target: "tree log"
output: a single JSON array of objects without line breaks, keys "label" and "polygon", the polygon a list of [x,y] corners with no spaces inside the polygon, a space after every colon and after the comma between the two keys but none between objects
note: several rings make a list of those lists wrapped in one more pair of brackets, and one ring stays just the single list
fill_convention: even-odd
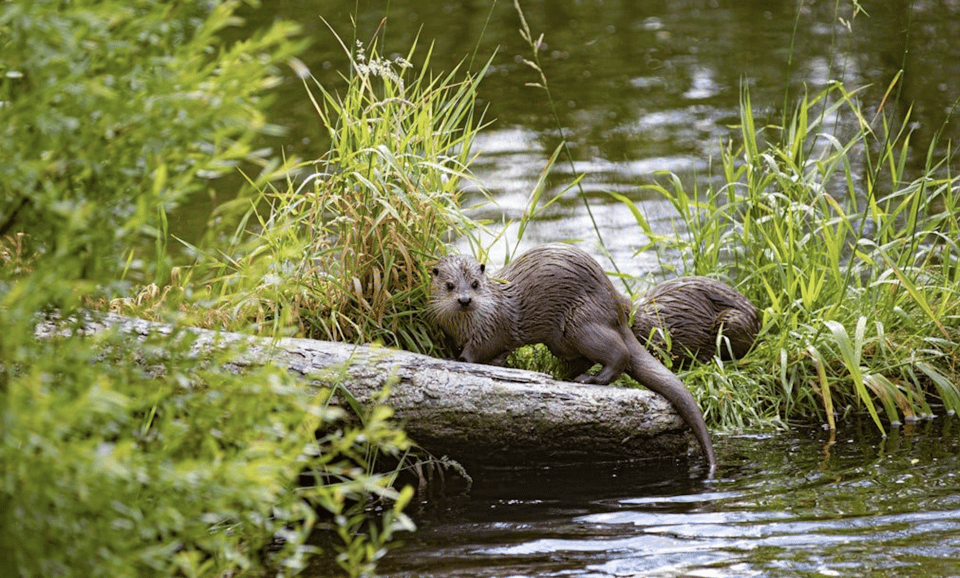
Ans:
[{"label": "tree log", "polygon": [[[685,424],[667,401],[649,390],[558,382],[544,374],[508,368],[444,360],[400,350],[296,338],[269,339],[189,327],[196,336],[192,354],[201,355],[223,345],[243,342],[249,346],[230,364],[240,369],[272,363],[303,378],[305,384],[328,385],[335,374],[362,405],[380,403],[379,392],[389,385],[387,402],[409,436],[420,446],[438,457],[446,455],[465,464],[487,466],[672,458],[696,451],[696,443]],[[110,314],[92,316],[84,325],[90,332],[112,327],[141,340],[152,333],[170,334],[174,329],[169,325]],[[47,323],[38,328],[38,335],[58,330]]]}]

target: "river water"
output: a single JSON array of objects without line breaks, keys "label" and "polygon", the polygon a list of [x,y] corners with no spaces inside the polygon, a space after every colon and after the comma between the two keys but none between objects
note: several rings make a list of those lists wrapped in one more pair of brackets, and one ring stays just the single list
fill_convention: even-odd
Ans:
[{"label": "river water", "polygon": [[960,576],[960,447],[957,440],[958,420],[952,416],[896,429],[882,440],[871,425],[834,436],[819,430],[795,430],[787,434],[717,436],[719,474],[715,482],[692,478],[685,463],[597,464],[544,469],[476,472],[472,488],[448,492],[423,504],[415,515],[420,529],[403,540],[379,568],[383,577],[506,577],[772,576]]},{"label": "river water", "polygon": [[[656,171],[673,171],[690,190],[715,185],[720,147],[729,141],[738,144],[741,88],[749,87],[757,127],[780,123],[804,93],[816,94],[832,81],[842,81],[849,90],[859,89],[863,109],[871,118],[880,109],[897,125],[910,109],[911,145],[907,167],[919,171],[935,133],[943,131],[939,152],[946,153],[946,139],[960,137],[960,124],[947,122],[960,94],[960,0],[839,0],[830,3],[805,0],[522,0],[521,5],[533,36],[543,35],[540,59],[557,117],[544,90],[528,86],[540,78],[523,60],[532,58],[531,48],[519,35],[520,19],[511,0],[382,1],[288,0],[266,3],[248,15],[252,27],[278,17],[297,20],[313,43],[302,59],[321,83],[336,91],[349,69],[347,58],[325,22],[350,44],[354,36],[368,44],[380,25],[378,44],[383,55],[406,55],[416,40],[415,65],[432,43],[431,67],[438,75],[459,65],[475,71],[493,54],[492,66],[480,85],[478,103],[492,124],[479,135],[474,173],[494,200],[473,214],[497,222],[519,219],[562,131],[571,148],[573,166],[561,161],[549,177],[547,195],[559,193],[579,174],[593,213],[593,220],[575,194],[559,202],[525,232],[520,248],[548,241],[580,239],[584,248],[602,257],[593,222],[619,269],[634,275],[659,274],[663,268],[679,267],[675,255],[633,254],[648,241],[624,206],[607,196],[608,191],[620,192],[639,204],[656,232],[674,233],[674,211],[667,201],[639,186],[664,180]],[[318,158],[324,151],[323,132],[301,82],[292,73],[278,90],[274,118],[290,130],[277,144],[303,158]],[[495,265],[508,245],[519,244],[511,227],[502,241],[490,248]]]},{"label": "river water", "polygon": [[[478,53],[473,69],[496,51],[490,71],[480,86],[480,104],[493,122],[478,138],[479,157],[472,170],[495,200],[474,214],[497,221],[519,218],[562,130],[571,147],[573,167],[561,163],[547,181],[555,194],[580,173],[604,242],[622,271],[651,278],[678,264],[669,254],[633,253],[647,241],[623,205],[609,200],[605,191],[619,191],[638,203],[657,232],[674,232],[672,207],[639,186],[659,181],[655,171],[670,170],[690,188],[714,186],[720,146],[737,138],[741,89],[748,86],[758,126],[779,122],[805,91],[814,95],[834,79],[859,92],[866,114],[881,110],[897,123],[911,110],[908,170],[919,171],[936,133],[943,131],[937,154],[947,154],[946,139],[958,140],[960,129],[950,118],[960,93],[960,0],[873,0],[821,2],[794,0],[542,0],[521,2],[534,37],[544,33],[541,60],[556,108],[556,120],[543,90],[526,86],[538,77],[522,60],[532,54],[518,33],[520,22],[512,2],[289,0],[265,3],[248,14],[252,26],[279,17],[299,20],[314,43],[302,59],[322,83],[336,87],[347,60],[321,17],[344,38],[352,38],[351,18],[357,22],[359,39],[368,39],[386,15],[380,42],[383,54],[406,54],[418,33],[421,52],[434,43],[433,68],[439,73]],[[716,436],[719,478],[709,483],[692,475],[686,463],[600,464],[525,470],[474,471],[471,487],[452,481],[413,510],[418,527],[380,566],[381,575],[398,577],[651,576],[960,576],[960,476],[957,417],[950,416],[897,428],[881,439],[871,424],[833,435],[817,429],[757,435],[746,432]],[[300,83],[291,73],[279,90],[274,119],[290,128],[282,143],[287,153],[315,159],[323,153],[322,131]],[[520,247],[563,239],[583,239],[582,246],[600,256],[599,244],[581,199],[570,196],[526,232]],[[512,230],[504,238],[516,244]]]}]

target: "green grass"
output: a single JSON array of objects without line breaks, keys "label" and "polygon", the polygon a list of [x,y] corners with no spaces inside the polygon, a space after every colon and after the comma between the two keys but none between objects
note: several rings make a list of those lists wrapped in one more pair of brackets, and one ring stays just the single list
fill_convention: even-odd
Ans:
[{"label": "green grass", "polygon": [[[482,116],[474,107],[477,85],[486,68],[470,75],[457,70],[435,77],[430,75],[430,50],[418,58],[415,46],[406,57],[389,61],[378,54],[376,39],[369,46],[341,44],[351,66],[343,93],[337,93],[315,81],[306,70],[300,70],[306,91],[332,144],[324,156],[300,167],[307,178],[261,189],[260,196],[248,201],[240,225],[214,255],[209,253],[198,274],[208,280],[217,301],[216,309],[234,310],[236,319],[253,324],[253,330],[278,334],[293,328],[305,337],[362,343],[377,342],[423,352],[435,352],[439,331],[424,317],[428,264],[446,253],[446,240],[472,235],[479,225],[466,217],[461,206],[461,182],[469,176],[473,139],[482,125]],[[233,288],[250,278],[263,280],[242,293]],[[419,60],[419,73],[410,62]]]},{"label": "green grass", "polygon": [[[740,290],[763,309],[763,326],[758,347],[735,368],[712,365],[693,369],[684,376],[715,423],[736,429],[792,420],[819,421],[835,428],[837,420],[851,414],[869,414],[878,428],[932,413],[932,403],[953,411],[960,410],[956,365],[960,355],[960,227],[957,220],[958,182],[947,162],[933,160],[934,142],[920,175],[908,177],[906,166],[910,134],[883,118],[869,124],[856,97],[838,83],[801,99],[782,126],[756,126],[747,90],[743,92],[739,143],[726,143],[720,161],[724,185],[704,191],[685,190],[678,177],[668,174],[664,184],[646,186],[670,200],[689,235],[656,235],[635,206],[630,207],[653,247],[679,249],[685,272],[737,279]],[[832,122],[839,117],[845,121],[846,139],[837,138]]]},{"label": "green grass", "polygon": [[[944,411],[960,411],[957,364],[960,359],[960,227],[956,215],[960,189],[949,160],[934,157],[938,142],[931,143],[920,175],[908,176],[910,145],[909,116],[896,123],[879,113],[868,119],[856,94],[837,82],[814,94],[808,94],[788,106],[780,125],[757,126],[748,91],[743,89],[740,110],[740,138],[723,144],[717,170],[724,184],[704,190],[686,189],[677,175],[665,174],[659,183],[640,187],[669,199],[677,213],[677,226],[671,235],[657,234],[628,195],[610,191],[609,197],[629,209],[648,242],[641,250],[680,253],[683,264],[665,263],[665,268],[737,281],[738,288],[762,310],[763,324],[758,344],[744,361],[716,362],[692,367],[680,374],[697,396],[708,422],[729,430],[783,427],[790,422],[821,422],[834,429],[841,418],[867,414],[881,431],[893,424]],[[543,36],[534,37],[517,0],[513,2],[521,22],[520,36],[530,47],[531,59],[524,62],[539,74],[534,86],[543,90],[546,105],[556,117],[554,98],[538,58]],[[519,352],[510,361],[557,374],[562,367],[535,350]],[[523,219],[535,218],[543,191],[538,186]],[[560,145],[545,167],[549,172],[567,141],[557,118]],[[577,191],[592,216],[586,194],[578,188],[580,176],[557,196]],[[896,90],[899,74],[887,89],[885,99]]]}]

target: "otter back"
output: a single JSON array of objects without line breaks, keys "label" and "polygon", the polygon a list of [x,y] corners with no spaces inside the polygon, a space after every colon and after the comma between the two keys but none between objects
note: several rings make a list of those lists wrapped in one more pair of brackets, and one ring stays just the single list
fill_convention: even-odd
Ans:
[{"label": "otter back", "polygon": [[753,304],[734,288],[720,281],[708,277],[691,276],[672,279],[657,285],[636,301],[636,311],[633,326],[634,333],[640,341],[668,354],[682,365],[693,358],[705,363],[719,351],[720,358],[725,360],[741,358],[750,350],[760,329],[759,315]]}]

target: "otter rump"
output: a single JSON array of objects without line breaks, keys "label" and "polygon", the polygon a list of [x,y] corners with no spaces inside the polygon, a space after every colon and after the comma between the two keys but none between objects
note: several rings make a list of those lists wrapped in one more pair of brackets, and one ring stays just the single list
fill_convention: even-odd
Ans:
[{"label": "otter rump", "polygon": [[[485,266],[470,256],[452,255],[442,258],[432,272],[430,310],[445,333],[452,341],[459,360],[478,363],[500,364],[511,351],[523,345],[542,343],[555,355],[569,363],[576,383],[608,384],[625,372],[643,385],[669,400],[693,431],[708,464],[711,477],[716,463],[712,442],[701,412],[694,398],[679,379],[641,346],[629,323],[630,301],[616,290],[597,261],[580,249],[563,243],[537,246],[519,256],[493,278],[487,278]],[[586,372],[596,363],[602,366],[595,376]]]},{"label": "otter rump", "polygon": [[708,277],[690,276],[670,279],[654,287],[636,301],[633,330],[640,342],[668,355],[681,367],[693,360],[707,362],[717,353],[722,360],[740,359],[753,347],[760,328],[760,319],[757,309],[745,296],[729,285]]}]

